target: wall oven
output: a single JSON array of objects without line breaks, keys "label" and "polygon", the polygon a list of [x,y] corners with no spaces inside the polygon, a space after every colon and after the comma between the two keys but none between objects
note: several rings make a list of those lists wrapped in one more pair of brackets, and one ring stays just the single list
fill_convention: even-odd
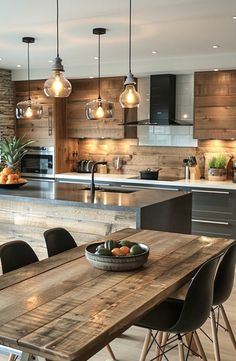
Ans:
[{"label": "wall oven", "polygon": [[28,153],[22,158],[21,165],[21,173],[23,177],[30,178],[39,178],[54,179],[55,174],[54,169],[54,147],[38,147],[28,147]]}]

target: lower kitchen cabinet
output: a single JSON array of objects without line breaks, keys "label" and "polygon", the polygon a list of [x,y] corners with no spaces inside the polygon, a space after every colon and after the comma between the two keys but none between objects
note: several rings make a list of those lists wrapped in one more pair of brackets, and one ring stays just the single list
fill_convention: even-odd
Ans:
[{"label": "lower kitchen cabinet", "polygon": [[236,210],[234,205],[236,198],[236,191],[229,190],[201,189],[192,189],[192,233],[197,234],[204,234],[210,236],[233,238],[236,238]]}]

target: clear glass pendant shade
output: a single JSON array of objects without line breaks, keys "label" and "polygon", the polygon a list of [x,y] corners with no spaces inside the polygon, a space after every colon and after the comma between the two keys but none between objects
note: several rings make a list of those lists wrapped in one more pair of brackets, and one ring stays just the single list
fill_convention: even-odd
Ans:
[{"label": "clear glass pendant shade", "polygon": [[93,100],[86,104],[85,110],[86,112],[86,117],[91,120],[100,120],[110,118],[114,117],[113,116],[114,107],[112,102],[106,100],[102,100],[96,99],[98,100]]},{"label": "clear glass pendant shade", "polygon": [[30,100],[26,100],[28,101],[22,101],[18,103],[17,102],[16,111],[16,118],[19,119],[39,119],[41,118],[43,113],[43,109],[42,105],[35,103]]},{"label": "clear glass pendant shade", "polygon": [[47,80],[46,81],[44,85],[44,91],[47,96],[52,97],[60,97],[62,98],[67,97],[71,94],[72,88],[71,84],[64,76],[63,72],[57,70],[52,73],[51,77]]},{"label": "clear glass pendant shade", "polygon": [[127,84],[125,87],[125,89],[120,96],[120,100],[119,98],[120,103],[123,108],[134,108],[139,106],[140,100],[140,96],[138,92],[136,90],[134,85],[132,84]]}]

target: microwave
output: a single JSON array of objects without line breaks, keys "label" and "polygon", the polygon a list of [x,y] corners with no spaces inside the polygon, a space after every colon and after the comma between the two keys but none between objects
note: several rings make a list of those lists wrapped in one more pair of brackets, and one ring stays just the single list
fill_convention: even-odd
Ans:
[{"label": "microwave", "polygon": [[23,157],[21,161],[21,175],[25,177],[36,178],[49,178],[53,179],[55,175],[54,168],[54,147],[38,147],[28,147],[28,151]]}]

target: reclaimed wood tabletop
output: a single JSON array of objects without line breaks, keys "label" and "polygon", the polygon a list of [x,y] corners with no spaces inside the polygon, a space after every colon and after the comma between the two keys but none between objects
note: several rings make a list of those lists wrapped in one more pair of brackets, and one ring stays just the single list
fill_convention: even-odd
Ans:
[{"label": "reclaimed wood tabletop", "polygon": [[139,317],[163,300],[189,280],[199,266],[210,258],[223,252],[233,241],[228,239],[145,230],[137,230],[125,229],[107,236],[107,238],[117,240],[125,239],[146,244],[150,247],[150,253],[148,261],[144,266],[134,271],[118,272],[103,271],[92,267],[84,256],[85,245],[78,247],[55,256],[0,276],[0,344],[18,349],[24,352],[57,361],[63,361],[86,360],[132,325]]}]

